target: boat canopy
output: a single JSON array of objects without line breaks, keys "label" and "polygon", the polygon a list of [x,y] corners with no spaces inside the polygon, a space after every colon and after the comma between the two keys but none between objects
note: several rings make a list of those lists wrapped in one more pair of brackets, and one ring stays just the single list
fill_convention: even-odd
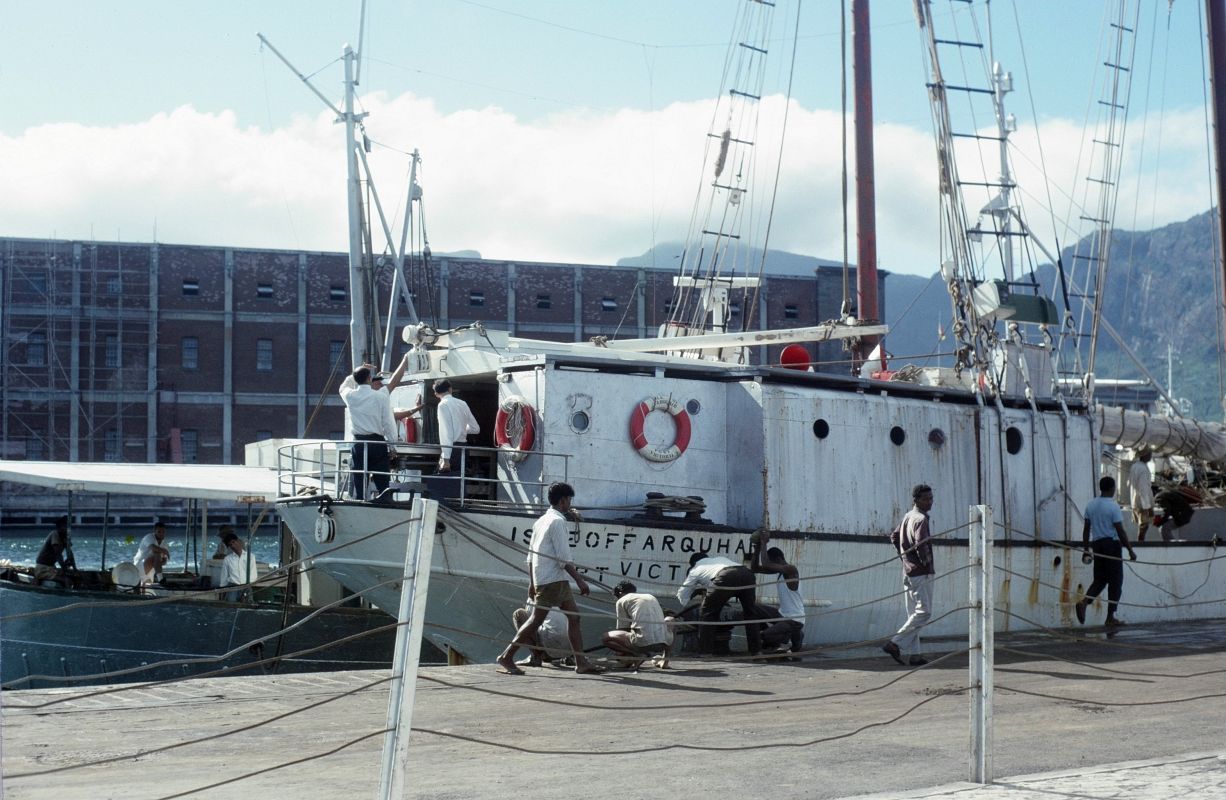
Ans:
[{"label": "boat canopy", "polygon": [[0,480],[47,487],[65,491],[142,495],[256,504],[272,503],[277,497],[277,472],[269,468],[232,465],[98,463],[80,463],[0,460]]}]

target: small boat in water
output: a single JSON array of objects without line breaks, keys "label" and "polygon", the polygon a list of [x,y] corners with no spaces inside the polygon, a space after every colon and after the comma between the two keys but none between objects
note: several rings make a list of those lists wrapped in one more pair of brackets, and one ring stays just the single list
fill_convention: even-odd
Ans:
[{"label": "small boat in water", "polygon": [[[293,562],[274,570],[261,569],[253,585],[241,591],[219,591],[221,559],[204,559],[198,574],[165,572],[156,582],[142,582],[139,568],[124,558],[111,570],[62,570],[56,580],[36,581],[32,568],[0,564],[0,686],[6,689],[159,681],[194,676],[388,668],[396,637],[395,619],[380,610],[364,606],[327,579]],[[202,501],[262,503],[265,491],[272,498],[273,473],[266,469],[156,466],[143,471],[137,466],[120,469],[114,464],[0,463],[0,479],[53,487],[72,486],[75,491],[157,495]],[[202,538],[198,551],[212,550]]]}]

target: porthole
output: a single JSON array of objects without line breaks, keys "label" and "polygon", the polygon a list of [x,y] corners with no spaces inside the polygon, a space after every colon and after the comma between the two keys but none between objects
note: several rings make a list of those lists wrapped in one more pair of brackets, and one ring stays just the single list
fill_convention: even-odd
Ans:
[{"label": "porthole", "polygon": [[812,428],[815,436],[820,439],[824,439],[829,435],[830,429],[828,422],[823,419],[817,419],[813,424]]},{"label": "porthole", "polygon": [[588,414],[584,411],[577,411],[572,414],[570,420],[570,426],[575,432],[582,433],[587,431],[590,425],[590,419]]},{"label": "porthole", "polygon": [[686,401],[686,409],[689,415],[694,416],[699,414],[702,409],[701,404],[697,398]]},{"label": "porthole", "polygon": [[898,426],[893,426],[890,431],[890,440],[896,445],[900,446],[905,442],[906,434],[902,427]]},{"label": "porthole", "polygon": [[945,444],[946,438],[944,432],[938,428],[933,428],[928,435],[928,442],[933,449],[936,450],[940,449]]},{"label": "porthole", "polygon": [[1015,427],[1009,427],[1005,433],[1005,439],[1007,452],[1012,455],[1016,455],[1021,451],[1023,444],[1023,437],[1021,431]]}]

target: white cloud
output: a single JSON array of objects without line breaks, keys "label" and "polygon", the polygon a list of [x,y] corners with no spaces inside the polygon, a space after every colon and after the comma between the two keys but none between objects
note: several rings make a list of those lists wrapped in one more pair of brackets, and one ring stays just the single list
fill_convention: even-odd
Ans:
[{"label": "white cloud", "polygon": [[[362,98],[372,139],[404,150],[421,149],[428,230],[434,250],[476,249],[489,258],[604,263],[643,252],[656,241],[681,241],[690,218],[711,111],[709,102],[676,103],[655,111],[565,112],[529,124],[495,107],[444,114],[428,98],[374,94]],[[14,137],[0,137],[0,168],[8,189],[0,197],[5,236],[151,240],[172,242],[342,251],[347,246],[342,134],[329,112],[302,118],[273,131],[241,126],[232,113],[206,114],[187,106],[135,123],[106,128],[61,124],[39,126]],[[771,241],[773,247],[835,259],[841,256],[839,115],[792,106]],[[935,151],[928,131],[882,124],[875,143],[879,259],[887,270],[930,274],[939,260]],[[1119,204],[1121,225],[1144,228],[1201,213],[1208,204],[1201,112],[1194,110],[1165,116],[1161,139],[1176,155],[1162,155],[1162,179],[1155,190],[1151,144],[1143,177],[1126,167]],[[759,144],[756,230],[760,232],[769,200],[782,98],[764,99]],[[1041,127],[1047,171],[1067,187],[1077,161],[1079,129],[1064,120],[1047,120]],[[408,158],[378,147],[370,156],[389,215],[403,204]],[[1019,178],[1034,201],[1044,201],[1032,126],[1017,133]],[[1032,203],[1029,213],[1037,229],[1047,230],[1046,211]],[[1069,217],[1070,200],[1056,193],[1057,215]],[[854,197],[850,198],[851,259],[855,259]],[[1157,137],[1157,116],[1146,121],[1147,142]],[[1139,152],[1136,122],[1128,150]]]}]

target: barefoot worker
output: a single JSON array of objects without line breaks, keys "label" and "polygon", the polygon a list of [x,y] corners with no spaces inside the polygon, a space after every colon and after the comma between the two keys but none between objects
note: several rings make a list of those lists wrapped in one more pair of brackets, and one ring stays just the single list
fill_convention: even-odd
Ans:
[{"label": "barefoot worker", "polygon": [[531,615],[496,661],[500,673],[514,675],[525,674],[514,661],[515,652],[533,639],[552,607],[560,608],[569,618],[568,634],[578,673],[585,674],[602,672],[602,668],[592,665],[584,655],[578,611],[567,577],[573,578],[582,596],[590,594],[589,586],[573,564],[570,553],[567,516],[574,496],[574,489],[567,483],[554,483],[549,487],[548,498],[551,508],[534,523],[527,560],[529,567],[529,599],[535,602]]}]

